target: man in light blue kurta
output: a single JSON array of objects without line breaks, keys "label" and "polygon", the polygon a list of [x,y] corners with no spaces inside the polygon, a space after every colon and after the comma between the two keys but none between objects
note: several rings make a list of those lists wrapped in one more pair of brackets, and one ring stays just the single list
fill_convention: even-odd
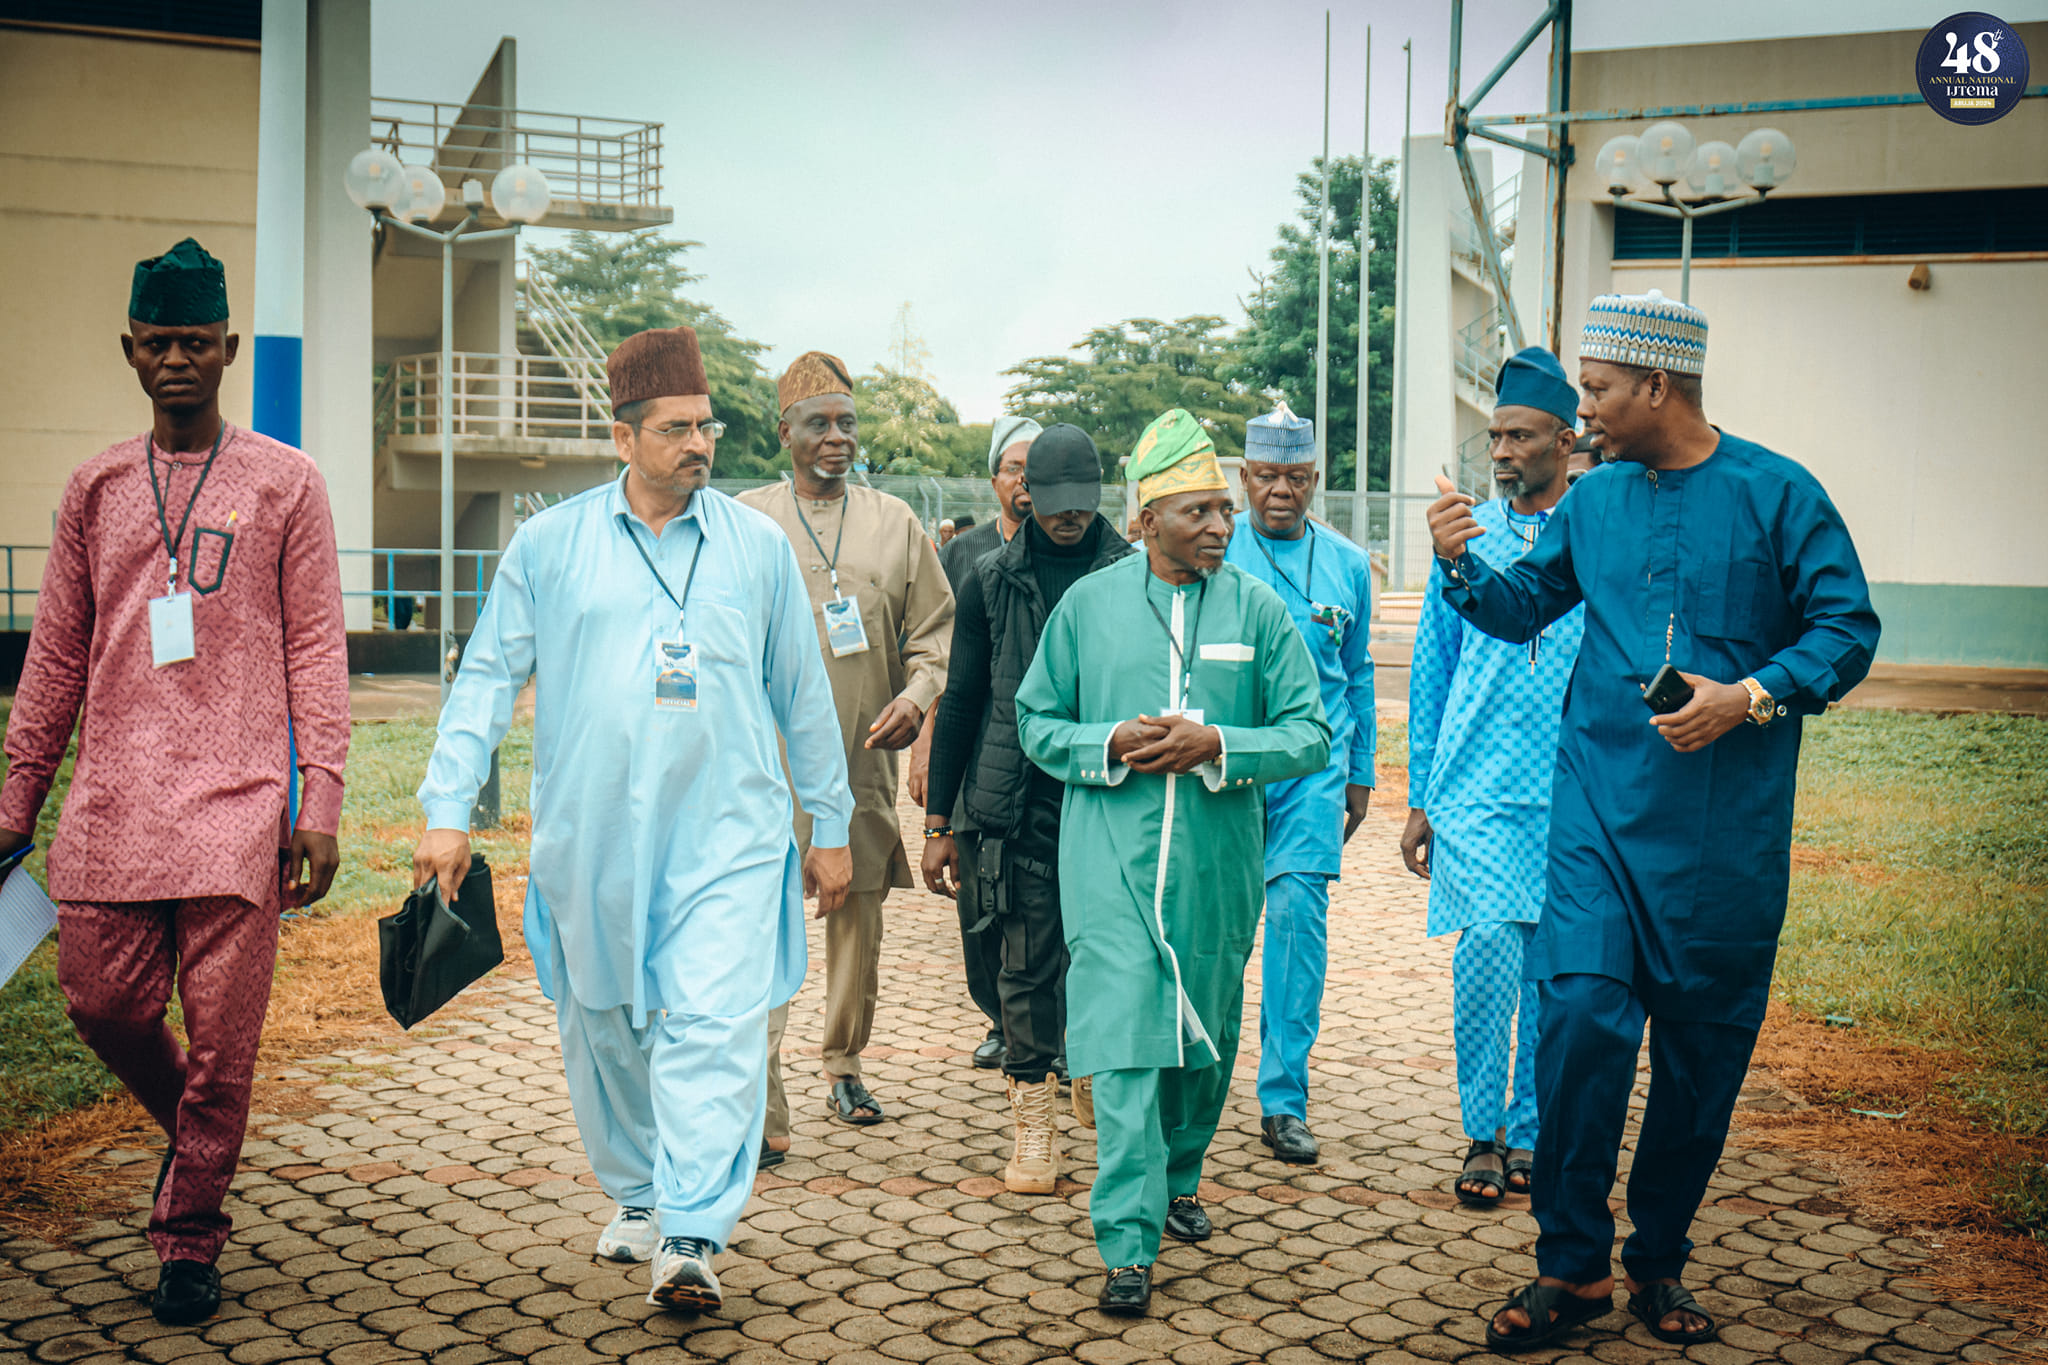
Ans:
[{"label": "man in light blue kurta", "polygon": [[1279,596],[1308,649],[1331,732],[1330,763],[1318,773],[1270,785],[1266,791],[1265,909],[1258,1086],[1263,1143],[1282,1161],[1307,1165],[1320,1151],[1306,1123],[1309,1054],[1316,1039],[1327,967],[1328,884],[1340,874],[1342,847],[1365,817],[1375,780],[1376,729],[1373,664],[1368,648],[1373,584],[1368,557],[1353,542],[1312,521],[1308,513],[1316,488],[1314,425],[1282,406],[1247,423],[1243,475],[1247,507],[1229,542],[1226,560],[1266,584]]},{"label": "man in light blue kurta", "polygon": [[[824,914],[845,895],[852,804],[841,738],[797,560],[774,522],[705,487],[716,431],[700,368],[664,380],[669,331],[622,342],[610,368],[624,475],[527,520],[508,545],[440,721],[438,741],[420,795],[428,823],[414,875],[458,885],[470,808],[525,681],[536,680],[532,847],[524,929],[542,989],[555,1003],[572,1105],[595,1175],[620,1208],[598,1252],[618,1260],[656,1259],[653,1302],[684,1310],[716,1307],[719,1291],[708,1261],[727,1242],[751,1191],[764,1120],[767,1013],[796,992],[806,969],[802,898],[814,885]],[[787,742],[792,783],[814,823],[812,860],[800,870],[777,734]]]},{"label": "man in light blue kurta", "polygon": [[[1453,955],[1454,1023],[1460,1116],[1471,1146],[1452,1192],[1469,1205],[1496,1205],[1510,1189],[1526,1193],[1537,1134],[1535,1059],[1538,1026],[1535,990],[1524,985],[1524,958],[1543,906],[1551,788],[1563,701],[1583,634],[1584,608],[1576,606],[1527,644],[1499,641],[1462,618],[1443,598],[1439,585],[1425,596],[1411,664],[1409,695],[1409,816],[1401,847],[1408,869],[1429,880],[1428,935],[1459,934]],[[1472,516],[1488,533],[1473,540],[1473,553],[1494,567],[1510,565],[1532,550],[1566,488],[1578,398],[1554,355],[1532,346],[1510,358],[1500,373],[1490,432],[1497,498],[1474,507]]]}]

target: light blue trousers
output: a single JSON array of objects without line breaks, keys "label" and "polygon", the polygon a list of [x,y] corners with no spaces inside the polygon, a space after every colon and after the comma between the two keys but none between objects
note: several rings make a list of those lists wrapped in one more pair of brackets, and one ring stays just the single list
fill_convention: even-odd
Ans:
[{"label": "light blue trousers", "polygon": [[753,1190],[766,1107],[767,1003],[730,1015],[655,1014],[636,1023],[629,1008],[591,1009],[576,1002],[557,940],[554,965],[558,1027],[572,1108],[587,1156],[605,1194],[621,1205],[656,1208],[662,1236],[701,1238],[723,1251]]},{"label": "light blue trousers", "polygon": [[[1492,1140],[1504,1125],[1509,1147],[1534,1150],[1538,1130],[1535,1073],[1538,1027],[1538,996],[1534,984],[1523,982],[1523,959],[1536,925],[1518,922],[1490,922],[1471,925],[1461,932],[1453,952],[1454,1030],[1458,1092],[1464,1130],[1469,1140]],[[1512,1054],[1512,1099],[1508,1093]]]},{"label": "light blue trousers", "polygon": [[1327,964],[1328,879],[1318,874],[1288,873],[1267,881],[1262,962],[1262,997],[1259,1026],[1260,1056],[1257,1090],[1262,1116],[1290,1116],[1306,1120],[1309,1053],[1318,1035]]}]

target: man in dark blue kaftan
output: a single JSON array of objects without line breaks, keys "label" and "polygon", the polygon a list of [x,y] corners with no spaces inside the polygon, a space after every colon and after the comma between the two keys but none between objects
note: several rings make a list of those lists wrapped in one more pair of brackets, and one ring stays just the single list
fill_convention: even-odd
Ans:
[{"label": "man in dark blue kaftan", "polygon": [[[1488,1322],[1493,1349],[1524,1350],[1611,1310],[1613,1218],[1608,1204],[1645,1022],[1649,1019],[1652,1081],[1627,1191],[1634,1232],[1621,1250],[1634,1312],[1674,1345],[1710,1340],[1715,1326],[1679,1281],[1692,1246],[1686,1234],[1717,1160],[1763,1015],[1786,901],[1800,723],[1864,678],[1880,633],[1851,536],[1821,485],[1796,462],[1710,426],[1699,403],[1707,323],[1699,311],[1654,293],[1596,299],[1581,342],[1580,417],[1611,463],[1582,478],[1531,552],[1511,564],[1490,565],[1463,545],[1481,529],[1449,485],[1428,515],[1450,606],[1494,637],[1524,642],[1583,601],[1585,635],[1566,701],[1552,800],[1547,897],[1525,971],[1538,985],[1542,1024],[1536,1064],[1540,1125],[1533,1183],[1539,1277]],[[1681,672],[1693,695],[1679,710],[1652,716],[1642,691],[1667,662]]]}]

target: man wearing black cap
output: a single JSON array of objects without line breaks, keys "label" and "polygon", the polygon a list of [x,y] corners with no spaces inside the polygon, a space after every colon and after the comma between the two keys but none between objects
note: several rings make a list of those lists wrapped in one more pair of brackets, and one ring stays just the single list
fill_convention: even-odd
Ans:
[{"label": "man wearing black cap", "polygon": [[[1059,1173],[1054,1060],[1063,1047],[1066,950],[1059,898],[1058,853],[1063,784],[1024,758],[1018,735],[1014,696],[1032,662],[1047,617],[1069,587],[1090,572],[1132,552],[1096,510],[1101,500],[1101,461],[1092,440],[1077,427],[1060,423],[1033,440],[1025,462],[1032,516],[1001,550],[988,555],[959,580],[948,688],[939,710],[930,768],[923,875],[929,889],[953,899],[960,895],[961,869],[950,816],[959,797],[976,830],[974,892],[1002,947],[997,986],[1005,1045],[1004,1068],[1015,1120],[1015,1146],[1004,1177],[1012,1193],[1051,1193]],[[1086,1078],[1075,1081],[1075,1117],[1093,1126]]]}]

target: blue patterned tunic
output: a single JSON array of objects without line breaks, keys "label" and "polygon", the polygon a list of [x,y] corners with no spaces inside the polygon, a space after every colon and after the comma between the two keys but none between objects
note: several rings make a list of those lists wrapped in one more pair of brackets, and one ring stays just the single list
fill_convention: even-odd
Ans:
[{"label": "blue patterned tunic", "polygon": [[[1428,935],[1446,935],[1483,922],[1538,922],[1543,907],[1550,800],[1564,692],[1577,658],[1584,627],[1584,608],[1575,606],[1528,645],[1495,640],[1459,616],[1441,596],[1441,567],[1425,599],[1415,643],[1409,693],[1409,803],[1426,811],[1432,827]],[[1518,515],[1505,499],[1478,504],[1473,515],[1488,533],[1471,542],[1473,553],[1492,566],[1511,564],[1533,548],[1550,514]]]}]

